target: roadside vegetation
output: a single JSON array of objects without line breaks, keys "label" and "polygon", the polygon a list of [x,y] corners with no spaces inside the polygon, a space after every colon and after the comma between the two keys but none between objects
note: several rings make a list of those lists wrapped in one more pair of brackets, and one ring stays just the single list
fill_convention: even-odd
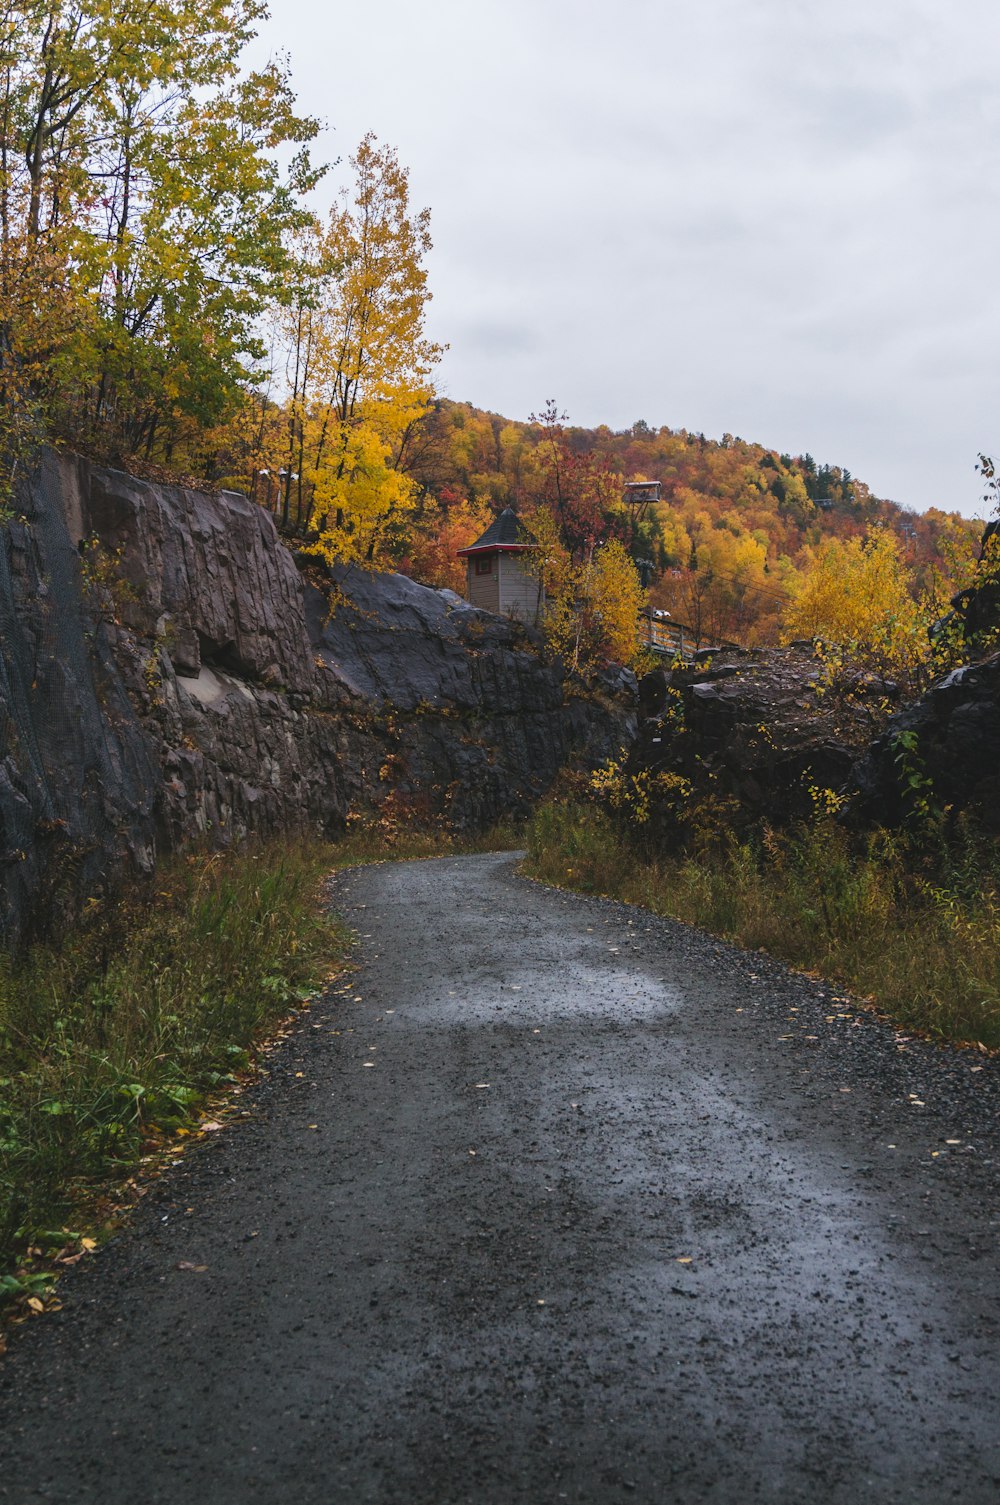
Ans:
[{"label": "roadside vegetation", "polygon": [[717,831],[685,852],[650,851],[637,830],[593,798],[578,795],[540,808],[529,826],[527,872],[538,879],[566,888],[613,897],[698,926],[745,947],[765,951],[799,969],[814,972],[865,997],[903,1025],[947,1040],[1000,1048],[1000,882],[994,841],[967,828],[948,834],[930,817],[919,830],[852,835],[828,813],[783,834],[765,829],[743,840]]},{"label": "roadside vegetation", "polygon": [[57,942],[35,945],[20,958],[0,960],[0,1305],[45,1307],[58,1271],[94,1246],[104,1226],[140,1193],[142,1176],[214,1121],[252,1073],[267,1043],[347,959],[350,936],[323,904],[322,879],[336,869],[362,862],[427,856],[513,844],[520,833],[505,829],[479,840],[461,840],[436,832],[407,832],[384,824],[358,825],[336,845],[308,839],[250,845],[223,853],[194,853],[163,864],[151,894],[96,908]]}]

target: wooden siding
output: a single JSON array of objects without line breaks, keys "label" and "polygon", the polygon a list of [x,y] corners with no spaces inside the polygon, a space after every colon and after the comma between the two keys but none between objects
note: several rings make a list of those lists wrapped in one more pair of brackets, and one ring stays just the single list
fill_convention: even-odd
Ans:
[{"label": "wooden siding", "polygon": [[498,569],[498,557],[494,556],[492,573],[478,576],[475,572],[475,558],[467,559],[467,597],[471,605],[501,615],[500,594],[500,583]]},{"label": "wooden siding", "polygon": [[531,625],[535,625],[538,616],[539,590],[538,582],[522,570],[519,554],[501,554],[499,558],[499,614],[515,616]]}]

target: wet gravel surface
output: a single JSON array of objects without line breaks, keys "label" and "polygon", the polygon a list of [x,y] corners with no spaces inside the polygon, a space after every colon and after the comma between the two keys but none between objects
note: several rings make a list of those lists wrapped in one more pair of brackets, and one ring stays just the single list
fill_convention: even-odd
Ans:
[{"label": "wet gravel surface", "polygon": [[906,1038],[826,987],[643,911],[551,891],[521,880],[504,854],[356,870],[336,880],[335,903],[357,929],[360,970],[307,1013],[254,1094],[254,1113],[192,1151],[150,1194],[132,1228],[63,1282],[64,1312],[23,1328],[0,1367],[0,1500],[203,1505],[473,1505],[623,1502],[994,1502],[1000,1499],[1000,1380],[997,1271],[1000,1062]]}]

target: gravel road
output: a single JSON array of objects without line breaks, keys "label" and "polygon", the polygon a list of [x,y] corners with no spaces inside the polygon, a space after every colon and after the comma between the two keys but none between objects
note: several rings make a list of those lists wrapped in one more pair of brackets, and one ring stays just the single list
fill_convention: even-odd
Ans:
[{"label": "gravel road", "polygon": [[306,1014],[249,1100],[254,1112],[196,1148],[151,1191],[132,1227],[64,1281],[65,1311],[22,1328],[0,1368],[0,1501],[108,1505],[557,1505],[907,1502],[1000,1500],[1000,1383],[997,1270],[1000,1062],[907,1039],[825,986],[634,908],[547,891],[518,877],[510,854],[355,869],[335,881],[333,902],[357,929],[359,970]]}]

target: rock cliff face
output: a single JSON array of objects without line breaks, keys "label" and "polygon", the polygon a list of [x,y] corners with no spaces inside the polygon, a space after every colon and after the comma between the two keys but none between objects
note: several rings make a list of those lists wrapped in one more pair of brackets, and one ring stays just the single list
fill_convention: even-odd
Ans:
[{"label": "rock cliff face", "polygon": [[699,665],[647,674],[639,684],[640,726],[625,767],[628,774],[649,778],[650,833],[674,844],[685,839],[685,810],[679,810],[675,782],[656,780],[661,773],[685,779],[693,819],[704,797],[723,801],[726,825],[747,829],[762,821],[778,827],[824,809],[823,790],[834,791],[842,820],[858,828],[898,825],[913,812],[915,798],[939,809],[968,813],[982,828],[1000,834],[1000,653],[953,671],[916,701],[892,713],[893,686],[862,675],[830,677],[809,643],[783,649],[721,650],[705,655]]},{"label": "rock cliff face", "polygon": [[570,759],[591,765],[619,751],[634,732],[634,680],[618,674],[586,697],[541,657],[527,630],[400,577],[341,570],[332,577],[299,568],[265,513],[237,494],[216,496],[150,483],[49,453],[20,503],[24,514],[4,527],[0,559],[0,854],[6,905],[3,928],[9,938],[133,873],[150,873],[157,854],[203,835],[215,839],[309,827],[335,834],[352,811],[386,806],[397,815],[442,818],[459,828],[480,827],[528,809]]},{"label": "rock cliff face", "polygon": [[[855,808],[860,818],[892,825],[902,821],[912,808],[913,796],[908,790],[908,777],[916,774],[922,796],[937,808],[969,813],[984,829],[1000,834],[1000,653],[953,671],[923,696],[894,717],[854,770]],[[899,739],[905,733],[913,733],[912,750],[905,750]]]},{"label": "rock cliff face", "polygon": [[875,706],[884,699],[885,687],[859,677],[849,685],[831,686],[811,643],[780,649],[720,649],[705,654],[695,665],[647,674],[640,683],[641,726],[627,764],[629,774],[675,774],[688,781],[696,794],[726,800],[728,820],[749,825],[761,819],[777,825],[812,814],[810,788],[842,790],[855,762],[873,736]]}]

